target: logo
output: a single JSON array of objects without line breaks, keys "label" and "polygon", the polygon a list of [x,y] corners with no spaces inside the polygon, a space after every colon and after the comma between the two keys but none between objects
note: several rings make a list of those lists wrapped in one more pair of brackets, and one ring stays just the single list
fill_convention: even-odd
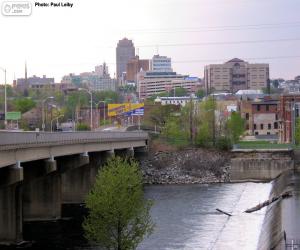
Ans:
[{"label": "logo", "polygon": [[31,3],[27,1],[6,1],[2,3],[2,14],[6,16],[27,16],[31,15],[32,9]]}]

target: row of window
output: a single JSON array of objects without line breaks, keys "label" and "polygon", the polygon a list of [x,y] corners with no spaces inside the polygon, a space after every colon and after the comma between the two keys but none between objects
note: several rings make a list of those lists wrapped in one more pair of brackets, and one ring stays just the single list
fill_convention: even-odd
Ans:
[{"label": "row of window", "polygon": [[[278,123],[276,122],[274,122],[273,128],[276,129],[278,129]],[[272,125],[270,122],[267,126],[267,129],[270,129],[268,130],[272,129]],[[260,129],[263,130],[264,128],[264,124],[260,124]],[[253,127],[254,130],[257,130],[257,124],[254,124]],[[249,130],[249,127],[248,128]]]}]

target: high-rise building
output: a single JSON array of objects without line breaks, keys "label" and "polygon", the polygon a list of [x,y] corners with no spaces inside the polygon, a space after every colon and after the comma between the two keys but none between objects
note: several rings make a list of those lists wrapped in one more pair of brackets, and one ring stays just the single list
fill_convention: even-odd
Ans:
[{"label": "high-rise building", "polygon": [[156,72],[173,72],[173,70],[171,64],[171,58],[165,57],[167,56],[154,55],[151,61],[151,65],[150,70]]},{"label": "high-rise building", "polygon": [[269,80],[269,64],[251,64],[240,59],[236,58],[222,64],[213,64],[205,66],[204,75],[205,86],[208,93],[215,91],[226,91],[234,93],[242,89],[259,89],[266,88]]},{"label": "high-rise building", "polygon": [[126,80],[129,82],[136,82],[136,77],[137,73],[141,71],[141,70],[146,71],[150,70],[149,69],[149,60],[147,59],[139,59],[139,56],[135,56],[134,58],[130,59],[128,63],[127,62],[126,75]]},{"label": "high-rise building", "polygon": [[120,39],[117,45],[116,52],[116,76],[118,80],[122,75],[123,72],[126,72],[127,63],[128,63],[130,59],[134,58],[135,54],[135,48],[133,43],[132,40],[127,40],[129,39],[125,38],[121,40]]}]

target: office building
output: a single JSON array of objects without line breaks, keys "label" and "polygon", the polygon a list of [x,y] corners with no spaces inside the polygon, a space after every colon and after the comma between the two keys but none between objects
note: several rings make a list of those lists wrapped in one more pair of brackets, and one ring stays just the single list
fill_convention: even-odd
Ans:
[{"label": "office building", "polygon": [[150,67],[150,63],[148,59],[139,59],[139,56],[135,56],[134,58],[130,59],[128,63],[127,62],[126,74],[126,78],[127,82],[137,82],[137,73],[141,71],[148,71]]},{"label": "office building", "polygon": [[175,72],[157,72],[149,71],[147,72],[139,72],[137,77],[138,83],[137,81],[138,93],[139,99],[143,99],[159,94],[163,92],[170,91],[176,88],[182,88],[186,89],[188,94],[194,93],[200,88],[201,84],[199,78],[195,77],[191,77],[184,75],[180,75]]},{"label": "office building", "polygon": [[27,79],[27,75],[26,73],[25,78],[21,78],[17,79],[17,83],[16,84],[17,88],[21,90],[30,89],[55,89],[60,85],[55,84],[54,79],[55,78],[47,78],[46,75],[43,75],[43,77],[39,77],[34,75],[32,77],[28,77]]},{"label": "office building", "polygon": [[133,43],[132,40],[127,40],[129,39],[125,38],[121,40],[120,39],[117,45],[116,52],[116,75],[117,79],[121,78],[123,72],[126,72],[127,62],[128,64],[129,60],[135,57],[135,48]]},{"label": "office building", "polygon": [[251,64],[240,59],[236,58],[222,64],[213,64],[205,66],[204,73],[204,78],[206,90],[209,94],[215,91],[227,91],[233,93],[237,92],[238,90],[249,89],[259,89],[266,88],[269,80],[269,64],[265,64],[261,63]]},{"label": "office building", "polygon": [[167,56],[154,55],[151,61],[151,65],[150,70],[156,72],[173,72],[172,66],[171,63],[171,58],[165,57]]}]

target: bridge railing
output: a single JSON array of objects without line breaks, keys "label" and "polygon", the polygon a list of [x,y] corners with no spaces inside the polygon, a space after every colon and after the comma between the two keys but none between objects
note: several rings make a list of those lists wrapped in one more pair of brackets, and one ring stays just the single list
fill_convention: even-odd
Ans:
[{"label": "bridge railing", "polygon": [[0,132],[0,150],[19,148],[23,148],[37,146],[41,146],[71,144],[81,143],[98,142],[130,141],[141,140],[148,140],[148,134],[144,132],[115,132],[117,131],[109,132],[60,132],[56,133],[42,132],[6,132],[2,131],[4,132]]}]

